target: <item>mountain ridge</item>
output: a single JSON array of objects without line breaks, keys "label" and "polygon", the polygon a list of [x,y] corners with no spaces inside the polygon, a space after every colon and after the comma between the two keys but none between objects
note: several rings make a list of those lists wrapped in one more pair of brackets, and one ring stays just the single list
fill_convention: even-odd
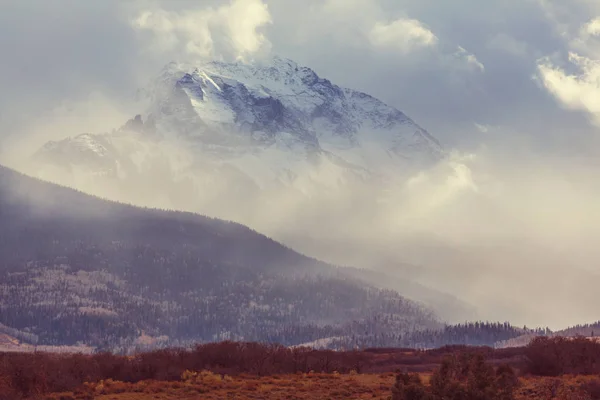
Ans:
[{"label": "mountain ridge", "polygon": [[212,168],[233,168],[260,189],[277,185],[291,186],[305,193],[316,185],[319,190],[355,180],[373,180],[401,176],[444,158],[444,151],[437,140],[400,111],[367,94],[338,86],[318,76],[313,70],[281,57],[275,57],[266,63],[228,63],[213,61],[196,65],[169,63],[146,89],[139,92],[145,110],[114,133],[88,134],[49,143],[40,149],[37,159],[68,172],[88,170],[94,174],[118,176],[137,173],[145,169],[142,165],[149,152],[159,152],[166,141],[178,142],[189,152],[170,157],[175,175],[193,176],[204,162]]}]

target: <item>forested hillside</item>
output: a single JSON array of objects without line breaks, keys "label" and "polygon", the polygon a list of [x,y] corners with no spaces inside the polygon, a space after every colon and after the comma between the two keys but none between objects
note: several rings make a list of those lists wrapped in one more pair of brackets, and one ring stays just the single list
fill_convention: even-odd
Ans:
[{"label": "forested hillside", "polygon": [[401,334],[440,326],[432,312],[390,290],[378,289],[345,274],[343,270],[301,255],[242,225],[187,213],[145,209],[101,200],[70,189],[32,179],[5,168],[0,169],[0,322],[41,344],[74,344],[79,342],[114,350],[136,347],[231,339],[281,342],[288,345],[303,343],[326,337],[342,328],[345,335],[365,334],[364,328],[370,319],[377,318],[381,329]]}]

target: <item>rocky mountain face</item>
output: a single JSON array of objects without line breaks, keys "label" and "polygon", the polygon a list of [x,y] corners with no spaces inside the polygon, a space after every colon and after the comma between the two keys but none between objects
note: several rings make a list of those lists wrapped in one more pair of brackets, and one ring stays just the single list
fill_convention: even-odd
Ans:
[{"label": "rocky mountain face", "polygon": [[257,64],[210,62],[200,65],[169,64],[148,87],[140,91],[141,113],[113,133],[85,134],[47,144],[36,153],[42,176],[69,184],[88,177],[113,177],[132,180],[155,173],[159,165],[171,181],[191,180],[198,191],[226,181],[229,187],[244,186],[247,190],[260,192],[282,187],[292,188],[307,195],[354,182],[369,182],[403,175],[434,163],[445,155],[437,140],[400,111],[364,93],[340,87],[320,77],[313,71],[290,60],[275,57],[268,62]]}]

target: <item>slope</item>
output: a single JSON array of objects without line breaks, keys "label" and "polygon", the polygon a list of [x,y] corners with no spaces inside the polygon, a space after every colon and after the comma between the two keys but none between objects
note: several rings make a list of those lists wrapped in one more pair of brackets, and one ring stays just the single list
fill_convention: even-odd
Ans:
[{"label": "slope", "polygon": [[439,326],[432,312],[392,291],[378,289],[345,274],[343,270],[301,255],[242,225],[187,213],[146,209],[102,200],[73,190],[37,180],[0,166],[0,323],[33,336],[39,344],[67,345],[81,343],[108,349],[126,349],[147,344],[175,345],[189,342],[229,339],[268,341],[274,340],[289,344],[303,343],[325,337],[332,331],[341,329],[349,335],[363,334],[368,320],[378,316],[387,321],[383,329],[406,332]]}]

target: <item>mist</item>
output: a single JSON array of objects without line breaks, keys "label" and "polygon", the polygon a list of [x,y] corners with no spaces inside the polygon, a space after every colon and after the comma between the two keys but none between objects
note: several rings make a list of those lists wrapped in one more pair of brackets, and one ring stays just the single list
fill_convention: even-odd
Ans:
[{"label": "mist", "polygon": [[[333,263],[370,269],[407,278],[456,297],[476,308],[478,318],[554,328],[598,320],[594,296],[600,280],[596,239],[600,231],[600,172],[593,84],[593,60],[599,59],[595,38],[582,30],[596,6],[579,1],[567,18],[551,0],[542,6],[528,4],[522,18],[514,18],[523,11],[515,4],[501,11],[510,24],[490,24],[489,31],[475,36],[490,15],[467,15],[463,33],[426,3],[354,2],[353,9],[333,0],[309,7],[314,24],[292,25],[286,2],[236,1],[221,6],[216,2],[141,2],[124,7],[112,2],[92,10],[76,7],[70,20],[46,26],[37,18],[31,23],[65,46],[51,50],[54,61],[44,69],[44,77],[12,67],[0,74],[5,91],[0,96],[1,118],[0,164],[98,196],[137,205],[190,211],[241,222],[306,254]],[[83,133],[111,132],[142,111],[134,93],[169,60],[254,59],[270,53],[282,53],[314,67],[334,82],[369,92],[406,112],[445,143],[448,157],[428,170],[410,172],[410,177],[382,182],[359,182],[322,171],[318,165],[302,174],[309,178],[292,189],[275,183],[261,186],[233,167],[218,170],[200,163],[187,142],[174,138],[146,142],[137,166],[118,179],[39,168],[31,158],[44,143]],[[8,21],[6,36],[24,37],[22,47],[0,44],[3,55],[27,66],[43,65],[48,54],[37,55],[40,34],[28,36]],[[373,33],[391,35],[399,28],[416,29],[421,33],[397,48]],[[67,42],[70,36],[76,36],[78,22],[84,27],[82,43]],[[584,59],[572,66],[565,54],[577,50]],[[13,8],[14,15],[29,15],[31,3]],[[251,11],[249,23],[238,29],[240,17]],[[118,26],[108,41],[104,26]],[[451,315],[448,320],[459,321],[467,316]],[[138,140],[125,134],[120,141]],[[52,16],[59,12],[53,7],[47,7]],[[555,32],[566,25],[562,37]],[[316,34],[332,39],[315,40]],[[541,27],[533,35],[531,26]],[[27,62],[25,54],[36,55]]]},{"label": "mist", "polygon": [[[31,151],[2,158],[0,162],[16,169],[105,198],[142,206],[190,211],[243,223],[303,253],[335,264],[370,269],[417,282],[425,286],[456,297],[476,309],[475,317],[487,320],[508,320],[517,325],[548,326],[555,329],[597,319],[594,296],[600,277],[596,261],[600,255],[595,239],[600,233],[600,215],[595,201],[600,194],[600,171],[594,159],[537,153],[522,143],[504,143],[466,154],[453,151],[434,168],[415,173],[408,179],[378,183],[346,180],[344,185],[337,184],[345,177],[322,174],[318,165],[304,173],[307,182],[290,188],[284,185],[259,186],[234,167],[217,170],[194,162],[193,150],[182,140],[164,139],[158,142],[148,141],[145,157],[136,173],[117,178],[72,173],[66,170],[35,169]],[[13,149],[37,149],[25,140],[14,144]],[[443,315],[452,322],[460,322],[467,315]],[[311,181],[310,176],[322,176],[321,182]],[[49,128],[52,123],[39,122]]]}]

